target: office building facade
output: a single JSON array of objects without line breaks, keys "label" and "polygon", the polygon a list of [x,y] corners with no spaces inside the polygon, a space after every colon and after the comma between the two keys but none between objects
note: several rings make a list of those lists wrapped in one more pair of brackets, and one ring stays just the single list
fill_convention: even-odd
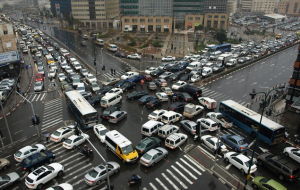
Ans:
[{"label": "office building facade", "polygon": [[[50,0],[51,12],[53,15],[57,15],[57,13],[59,17],[61,15],[59,14],[66,15],[70,15],[71,11],[72,13],[71,4],[71,0]],[[60,6],[58,7],[57,8],[57,3]]]},{"label": "office building facade", "polygon": [[279,4],[278,5],[278,14],[283,14],[289,16],[299,16],[300,12],[300,0],[280,0]]},{"label": "office building facade", "polygon": [[275,6],[276,0],[253,0],[252,3],[251,13],[252,12],[264,12],[265,14],[269,14],[274,13]]}]

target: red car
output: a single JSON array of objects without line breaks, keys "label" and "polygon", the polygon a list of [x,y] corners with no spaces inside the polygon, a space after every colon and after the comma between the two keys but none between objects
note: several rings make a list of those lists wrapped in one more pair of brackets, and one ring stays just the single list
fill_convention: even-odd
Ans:
[{"label": "red car", "polygon": [[35,82],[36,80],[36,82],[39,81],[44,81],[44,78],[42,74],[41,73],[37,73],[36,76]]},{"label": "red car", "polygon": [[152,81],[152,76],[150,75],[145,75],[143,76],[146,81]]}]

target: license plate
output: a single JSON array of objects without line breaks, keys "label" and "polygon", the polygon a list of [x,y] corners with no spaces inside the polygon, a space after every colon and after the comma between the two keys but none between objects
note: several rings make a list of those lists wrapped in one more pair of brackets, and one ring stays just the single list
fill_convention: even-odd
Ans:
[{"label": "license plate", "polygon": [[102,118],[105,118],[105,116],[102,116]]}]

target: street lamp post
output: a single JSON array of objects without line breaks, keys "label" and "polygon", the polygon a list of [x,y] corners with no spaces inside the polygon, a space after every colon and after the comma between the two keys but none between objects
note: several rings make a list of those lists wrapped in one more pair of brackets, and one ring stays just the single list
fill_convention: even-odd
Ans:
[{"label": "street lamp post", "polygon": [[272,91],[284,88],[284,86],[280,86],[277,88],[275,88],[269,91],[268,93],[264,92],[256,92],[254,88],[250,94],[249,94],[251,97],[251,99],[254,99],[257,94],[262,94],[266,95],[264,97],[263,108],[261,114],[261,116],[258,128],[256,134],[255,138],[255,142],[251,158],[249,168],[247,174],[247,175],[244,186],[244,190],[246,190],[247,184],[251,174],[250,174],[252,163],[253,165],[253,160],[257,145],[257,143],[261,126],[261,124],[264,112],[266,106],[266,102],[267,98]]}]

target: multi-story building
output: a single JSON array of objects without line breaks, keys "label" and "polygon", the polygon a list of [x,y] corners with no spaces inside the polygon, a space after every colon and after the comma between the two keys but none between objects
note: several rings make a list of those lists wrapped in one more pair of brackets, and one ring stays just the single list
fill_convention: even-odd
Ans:
[{"label": "multi-story building", "polygon": [[252,4],[252,0],[240,0],[241,12],[251,12]]},{"label": "multi-story building", "polygon": [[169,15],[172,16],[178,20],[185,20],[187,14],[191,15],[202,14],[203,14],[203,4],[205,0],[174,0],[170,0],[172,3],[173,15]]},{"label": "multi-story building", "polygon": [[300,0],[280,0],[279,4],[278,5],[278,13],[280,14],[284,14],[290,16],[299,16],[300,12]]},{"label": "multi-story building", "polygon": [[[59,14],[59,15],[61,14],[66,15],[70,15],[71,11],[72,13],[71,4],[71,0],[50,0],[51,10],[52,14],[55,15]],[[58,5],[60,6],[57,6]]]},{"label": "multi-story building", "polygon": [[227,0],[203,0],[203,4],[202,11],[204,13],[227,13]]},{"label": "multi-story building", "polygon": [[299,44],[298,51],[298,56],[295,62],[294,63],[294,68],[292,76],[290,79],[289,84],[288,92],[286,96],[286,108],[290,110],[297,111],[297,109],[299,113],[300,107],[300,46]]},{"label": "multi-story building", "polygon": [[17,47],[15,35],[11,24],[4,23],[0,23],[0,73],[8,73],[11,77],[16,76],[18,76],[18,74],[20,70],[20,62]]},{"label": "multi-story building", "polygon": [[252,0],[252,5],[251,12],[264,12],[265,14],[269,14],[274,13],[275,5],[276,0]]},{"label": "multi-story building", "polygon": [[232,13],[236,13],[238,4],[238,1],[236,0],[228,0],[227,5],[227,12],[228,14]]},{"label": "multi-story building", "polygon": [[103,1],[105,0],[71,0],[72,14],[74,18],[80,20],[84,26],[88,27],[99,28],[109,28],[113,27],[114,23],[114,19],[118,19],[119,13],[119,1],[117,0]]}]

